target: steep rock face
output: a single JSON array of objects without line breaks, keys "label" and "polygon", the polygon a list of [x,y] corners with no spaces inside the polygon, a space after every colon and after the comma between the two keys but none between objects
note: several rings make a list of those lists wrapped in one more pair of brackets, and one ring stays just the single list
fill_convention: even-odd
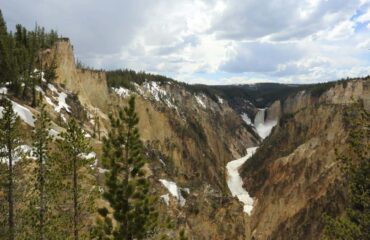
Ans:
[{"label": "steep rock face", "polygon": [[[178,176],[182,179],[193,179],[197,181],[201,180],[222,187],[224,180],[222,174],[224,163],[234,158],[237,158],[244,154],[246,146],[254,146],[259,142],[258,137],[250,133],[239,115],[224,102],[216,102],[204,95],[194,95],[179,85],[171,83],[151,83],[147,82],[142,86],[136,86],[136,91],[122,90],[129,93],[124,96],[118,96],[114,93],[111,97],[112,101],[119,106],[123,106],[127,100],[129,95],[136,95],[138,100],[137,107],[138,114],[140,118],[140,127],[143,140],[151,143],[155,143],[162,153],[168,156],[178,170]],[[146,94],[148,89],[152,90],[151,94]]]},{"label": "steep rock face", "polygon": [[[68,40],[58,41],[54,48],[46,55],[45,60],[51,62],[55,56],[57,77],[55,84],[60,88],[76,94],[77,99],[66,98],[67,102],[72,106],[74,101],[79,101],[84,108],[80,113],[85,130],[95,137],[92,141],[94,146],[94,150],[100,159],[102,142],[96,136],[106,134],[109,128],[108,113],[120,109],[127,105],[128,96],[136,95],[137,112],[140,119],[139,125],[141,137],[148,149],[154,149],[159,154],[148,155],[151,160],[149,166],[150,175],[154,182],[156,191],[161,195],[167,192],[157,180],[161,178],[175,181],[179,186],[189,188],[190,192],[185,198],[187,202],[184,207],[174,204],[167,207],[164,203],[162,211],[179,220],[176,225],[187,229],[188,234],[198,239],[244,239],[245,233],[245,217],[242,211],[242,207],[237,201],[230,197],[225,184],[225,167],[227,162],[244,155],[247,147],[252,147],[259,143],[260,139],[243,121],[238,113],[230,107],[227,101],[210,99],[207,95],[199,93],[194,94],[186,89],[183,85],[170,82],[152,82],[146,81],[142,85],[134,84],[135,90],[122,88],[109,90],[105,72],[77,69],[72,47]],[[99,125],[100,133],[94,135],[97,121]],[[76,115],[75,110],[71,113]]]},{"label": "steep rock face", "polygon": [[306,92],[301,92],[292,97],[288,97],[282,104],[284,114],[270,136],[266,139],[253,157],[243,166],[242,173],[244,184],[249,193],[256,199],[250,222],[250,238],[259,239],[318,239],[322,231],[321,214],[325,211],[338,214],[342,211],[345,198],[337,156],[334,149],[338,149],[338,153],[346,153],[348,131],[345,126],[343,118],[345,109],[358,100],[366,102],[370,93],[370,82],[369,78],[336,85],[319,96]]},{"label": "steep rock face", "polygon": [[282,114],[281,102],[282,101],[278,100],[274,102],[274,103],[269,106],[266,112],[266,121],[273,121],[280,118]]},{"label": "steep rock face", "polygon": [[356,80],[350,81],[338,84],[321,93],[320,90],[305,91],[301,91],[294,95],[289,97],[283,102],[282,113],[294,113],[308,106],[325,103],[326,104],[348,104],[352,103],[358,99],[369,99],[370,93],[369,79],[360,79]]},{"label": "steep rock face", "polygon": [[64,39],[56,42],[55,46],[45,55],[45,61],[50,62],[54,61],[57,67],[56,72],[57,77],[56,82],[64,86],[68,90],[77,94],[80,101],[83,105],[93,105],[103,110],[107,110],[107,105],[109,100],[109,96],[105,72],[92,70],[81,69],[77,68],[72,46],[68,39]]}]

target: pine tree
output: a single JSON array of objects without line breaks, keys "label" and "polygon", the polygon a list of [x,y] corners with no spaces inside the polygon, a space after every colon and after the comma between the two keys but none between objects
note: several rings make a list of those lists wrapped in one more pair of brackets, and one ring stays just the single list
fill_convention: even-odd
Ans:
[{"label": "pine tree", "polygon": [[[102,195],[109,203],[113,211],[111,219],[107,208],[99,209],[99,214],[105,219],[99,221],[99,228],[103,232],[98,239],[123,239],[128,240],[145,238],[152,234],[157,222],[157,214],[153,208],[154,199],[149,192],[149,183],[145,176],[143,168],[146,161],[142,156],[143,147],[137,126],[139,120],[135,110],[135,98],[131,97],[129,101],[129,106],[118,112],[117,117],[110,116],[112,130],[109,133],[108,138],[104,139],[103,156],[103,162],[109,171],[106,177],[106,183],[107,191]],[[114,220],[117,224],[112,224]]]},{"label": "pine tree", "polygon": [[39,205],[38,222],[38,239],[42,240],[45,239],[45,226],[46,218],[45,220],[46,208],[46,188],[45,190],[46,182],[46,173],[47,171],[46,166],[46,162],[49,157],[49,143],[51,139],[49,135],[50,120],[48,114],[45,109],[45,104],[41,108],[40,113],[35,123],[34,137],[34,141],[33,145],[35,156],[37,159],[37,185],[36,187],[38,195],[39,201],[38,200]]},{"label": "pine tree", "polygon": [[80,216],[80,211],[81,207],[79,201],[79,193],[80,191],[78,170],[83,166],[88,164],[91,160],[84,158],[83,155],[91,149],[88,142],[85,138],[84,133],[82,129],[78,124],[75,119],[71,119],[68,124],[66,132],[61,133],[62,140],[58,143],[60,148],[69,162],[70,163],[72,179],[72,187],[73,197],[72,195],[73,203],[73,235],[75,240],[79,240]]},{"label": "pine tree", "polygon": [[20,137],[19,128],[20,122],[19,118],[15,113],[13,109],[11,101],[6,99],[2,99],[4,102],[4,108],[2,112],[2,118],[0,121],[0,145],[1,153],[2,157],[8,161],[8,168],[7,173],[8,177],[7,182],[7,189],[8,211],[8,240],[15,240],[15,232],[14,209],[14,179],[13,168],[15,151],[16,147],[20,145]]},{"label": "pine tree", "polygon": [[47,82],[50,83],[57,78],[56,70],[57,68],[56,59],[56,55],[54,55],[52,60],[49,66],[45,66],[44,71],[44,77]]},{"label": "pine tree", "polygon": [[8,34],[7,31],[6,25],[1,12],[0,10],[0,83],[5,83],[11,81],[12,73],[10,58],[11,56],[11,50],[9,45],[10,39]]},{"label": "pine tree", "polygon": [[358,239],[370,239],[370,152],[370,113],[366,111],[361,103],[357,103],[347,109],[345,116],[345,124],[350,131],[347,141],[349,144],[349,149],[343,154],[339,155],[339,159],[342,166],[343,176],[348,186],[348,190],[349,200],[344,215],[335,219],[327,214],[324,214],[324,220],[325,226],[323,239],[357,240]]}]

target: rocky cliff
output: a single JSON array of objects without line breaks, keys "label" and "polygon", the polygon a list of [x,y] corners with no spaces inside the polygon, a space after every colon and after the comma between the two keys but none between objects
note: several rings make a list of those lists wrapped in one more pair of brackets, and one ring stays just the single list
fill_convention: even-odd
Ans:
[{"label": "rocky cliff", "polygon": [[[50,133],[53,137],[64,130],[66,122],[73,116],[82,125],[97,157],[97,178],[99,184],[103,184],[104,170],[100,168],[102,138],[110,127],[108,114],[126,106],[129,96],[136,96],[140,132],[149,162],[146,168],[153,187],[152,192],[159,197],[158,208],[163,216],[169,216],[173,227],[162,232],[171,239],[176,239],[179,229],[185,229],[187,235],[193,239],[318,239],[322,231],[321,215],[324,210],[334,214],[340,214],[346,200],[343,190],[344,186],[336,159],[338,153],[346,153],[348,130],[344,116],[351,105],[358,101],[369,111],[370,107],[370,87],[369,78],[347,81],[330,86],[288,86],[268,84],[222,87],[218,86],[197,88],[174,81],[154,81],[132,82],[132,88],[122,86],[110,87],[106,72],[77,68],[73,52],[73,48],[68,39],[61,39],[53,48],[43,51],[42,58],[47,65],[55,63],[57,77],[52,83],[42,79],[42,72],[35,70],[42,80],[37,89],[51,116],[52,126]],[[250,217],[243,212],[243,205],[231,195],[227,185],[226,163],[246,155],[246,149],[260,145],[259,149],[240,169],[245,188],[254,200]],[[32,117],[39,111],[18,99],[12,99],[23,121],[23,126],[28,132],[32,127]],[[27,134],[25,143],[31,144],[32,140]],[[99,199],[95,199],[98,204],[105,204]],[[239,93],[233,97],[234,90]]]},{"label": "rocky cliff", "polygon": [[[109,128],[108,116],[110,112],[126,106],[129,96],[136,95],[137,111],[140,119],[139,126],[141,136],[148,150],[148,155],[151,160],[149,166],[153,183],[158,193],[168,197],[170,201],[165,200],[162,204],[162,211],[168,213],[176,223],[197,239],[243,239],[245,235],[245,230],[244,226],[245,216],[242,211],[242,206],[230,196],[226,186],[226,179],[225,167],[227,162],[240,157],[244,155],[247,147],[256,146],[261,140],[252,129],[246,125],[239,114],[229,106],[228,102],[220,97],[215,99],[202,92],[192,93],[185,85],[174,82],[160,82],[146,81],[141,84],[133,83],[134,89],[128,89],[121,87],[108,89],[106,72],[77,68],[71,43],[65,39],[57,42],[56,46],[43,54],[46,62],[56,61],[56,67],[57,78],[54,83],[55,87],[69,93],[66,102],[72,106],[80,106],[78,111],[64,112],[64,117],[78,116],[89,135],[95,136],[92,141],[99,160],[100,156],[101,142],[98,136],[104,136]],[[167,191],[159,179],[171,181],[189,191],[186,195],[184,206],[179,205]],[[99,121],[99,133],[95,131]]]},{"label": "rocky cliff", "polygon": [[337,154],[346,154],[348,146],[347,139],[349,133],[344,116],[349,108],[358,101],[367,108],[370,94],[370,79],[366,78],[339,83],[329,89],[321,90],[319,94],[315,91],[302,91],[288,98],[282,102],[275,102],[267,111],[268,116],[280,116],[280,121],[271,134],[262,144],[253,157],[243,166],[242,173],[245,187],[255,199],[255,203],[251,217],[249,236],[253,239],[319,239],[322,232],[323,226],[321,221],[322,213],[340,214],[346,199],[345,192],[345,184],[341,180],[341,173]]}]

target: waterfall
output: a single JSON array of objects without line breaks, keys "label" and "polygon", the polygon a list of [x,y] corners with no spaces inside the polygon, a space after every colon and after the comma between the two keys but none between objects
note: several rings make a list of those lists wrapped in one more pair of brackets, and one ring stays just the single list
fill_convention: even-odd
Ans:
[{"label": "waterfall", "polygon": [[266,109],[258,109],[258,111],[254,119],[254,125],[256,126],[260,124],[264,124],[265,120],[265,113]]},{"label": "waterfall", "polygon": [[272,129],[277,123],[277,121],[276,120],[268,121],[265,122],[265,115],[266,109],[258,109],[258,111],[256,115],[254,120],[254,124],[256,131],[261,138],[263,139],[267,137],[270,133]]}]

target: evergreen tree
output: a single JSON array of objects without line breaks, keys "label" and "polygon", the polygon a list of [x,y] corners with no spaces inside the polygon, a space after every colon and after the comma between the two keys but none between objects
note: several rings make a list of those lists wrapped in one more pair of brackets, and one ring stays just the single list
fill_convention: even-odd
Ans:
[{"label": "evergreen tree", "polygon": [[7,29],[5,21],[3,17],[3,15],[1,9],[0,10],[0,35],[6,35],[7,33]]},{"label": "evergreen tree", "polygon": [[1,12],[0,10],[0,83],[4,84],[4,83],[13,81],[12,80],[13,74],[14,72],[11,67],[12,67],[11,59],[12,51],[11,53],[10,42],[11,40],[8,35],[6,25]]},{"label": "evergreen tree", "polygon": [[45,80],[49,83],[56,79],[57,78],[56,71],[57,67],[56,62],[56,55],[54,55],[52,60],[50,64],[51,65],[46,65],[44,68],[44,76]]},{"label": "evergreen tree", "polygon": [[70,164],[68,169],[71,169],[73,201],[73,236],[75,240],[79,240],[80,216],[80,210],[81,208],[79,200],[79,193],[80,191],[78,170],[85,165],[86,165],[92,161],[83,157],[90,149],[89,143],[85,138],[84,133],[82,129],[78,124],[75,119],[72,118],[69,122],[66,131],[61,134],[62,139],[59,143],[60,150],[61,150],[69,163]]},{"label": "evergreen tree", "polygon": [[8,231],[7,235],[9,240],[15,240],[15,231],[14,208],[14,179],[13,168],[14,160],[13,158],[16,152],[16,148],[20,143],[20,137],[19,128],[20,122],[19,118],[15,113],[13,109],[11,101],[5,99],[1,99],[4,103],[4,108],[2,112],[2,118],[0,121],[0,145],[1,157],[7,160],[8,164],[7,175],[8,176],[7,183],[7,189],[8,211]]},{"label": "evergreen tree", "polygon": [[[112,130],[109,133],[108,138],[104,139],[103,156],[103,162],[109,171],[106,176],[106,183],[107,191],[102,195],[109,203],[113,211],[111,219],[107,208],[99,209],[99,213],[105,220],[99,220],[99,228],[101,235],[96,239],[123,239],[127,240],[138,239],[143,239],[151,235],[157,223],[157,214],[153,208],[154,199],[149,192],[149,183],[145,176],[143,168],[146,161],[142,156],[143,147],[137,126],[139,120],[135,110],[135,98],[131,97],[129,101],[129,106],[118,112],[117,117],[110,116]],[[117,224],[112,224],[114,220]]]},{"label": "evergreen tree", "polygon": [[50,140],[49,131],[50,120],[48,114],[45,109],[45,104],[41,108],[40,113],[35,123],[34,137],[34,141],[33,145],[35,157],[37,158],[37,185],[36,187],[38,195],[39,200],[38,213],[38,239],[42,240],[45,239],[45,226],[46,218],[45,220],[46,208],[46,202],[47,202],[45,189],[46,185],[46,173],[47,171],[46,166],[46,162],[48,158],[49,154],[49,144]]},{"label": "evergreen tree", "polygon": [[325,226],[323,239],[334,239],[347,240],[370,239],[370,150],[370,114],[364,109],[362,104],[358,103],[353,105],[350,109],[347,109],[345,117],[346,127],[350,129],[350,133],[348,138],[349,150],[344,154],[339,156],[342,166],[343,176],[349,188],[349,201],[345,212],[342,217],[334,218],[324,213],[324,220]]}]

